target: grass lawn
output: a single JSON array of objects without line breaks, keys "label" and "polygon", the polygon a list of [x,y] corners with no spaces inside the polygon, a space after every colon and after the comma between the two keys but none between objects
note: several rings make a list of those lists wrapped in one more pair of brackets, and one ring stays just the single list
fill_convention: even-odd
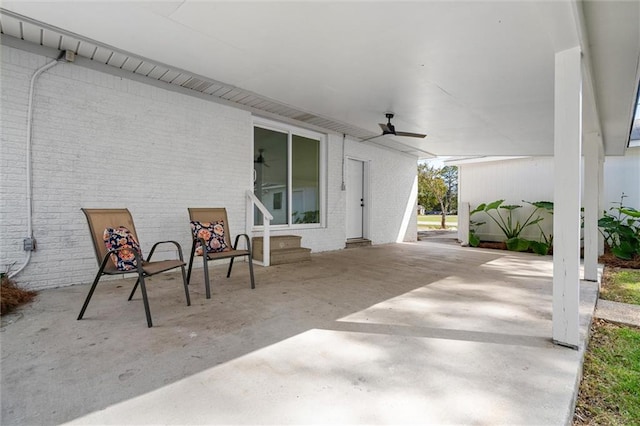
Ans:
[{"label": "grass lawn", "polygon": [[586,353],[582,380],[579,393],[574,420],[574,425],[640,425],[640,329],[618,325],[601,320],[595,320],[592,326],[591,336],[588,352]]},{"label": "grass lawn", "polygon": [[[593,322],[591,329],[591,336],[585,358],[582,378],[574,418],[574,425],[640,425],[640,328],[615,324],[599,319]],[[600,298],[621,302],[640,305],[640,270],[617,268],[606,266]]]},{"label": "grass lawn", "polygon": [[640,305],[640,270],[616,268],[606,267],[603,279],[603,283],[600,294],[600,298],[617,302],[635,304]]},{"label": "grass lawn", "polygon": [[[440,229],[441,219],[441,215],[418,215],[418,229]],[[445,222],[448,227],[452,227],[457,228],[458,219],[457,215],[446,215]]]}]

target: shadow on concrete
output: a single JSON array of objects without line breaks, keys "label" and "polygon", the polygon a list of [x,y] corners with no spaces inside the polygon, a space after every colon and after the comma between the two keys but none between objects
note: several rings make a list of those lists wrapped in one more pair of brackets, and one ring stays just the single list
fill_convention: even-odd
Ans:
[{"label": "shadow on concrete", "polygon": [[[2,424],[56,424],[73,421],[80,424],[131,423],[236,423],[443,423],[547,423],[564,422],[571,405],[582,353],[551,345],[551,262],[519,254],[467,249],[447,244],[421,242],[413,244],[393,244],[315,254],[310,262],[256,269],[256,290],[249,289],[247,264],[239,263],[231,279],[226,279],[224,265],[212,267],[212,299],[205,299],[201,271],[197,271],[190,286],[192,306],[185,307],[179,279],[174,273],[152,278],[148,287],[154,327],[147,329],[141,299],[126,300],[134,279],[112,281],[99,285],[83,321],[75,321],[89,285],[42,291],[35,303],[21,310],[22,318],[2,329]],[[592,292],[586,288],[583,316],[590,318]]]}]

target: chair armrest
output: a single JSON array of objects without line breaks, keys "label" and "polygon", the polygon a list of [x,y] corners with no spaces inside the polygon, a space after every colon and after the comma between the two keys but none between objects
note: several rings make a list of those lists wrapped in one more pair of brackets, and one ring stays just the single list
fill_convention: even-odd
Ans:
[{"label": "chair armrest", "polygon": [[195,237],[192,236],[192,246],[190,256],[191,259],[195,254],[196,246],[198,242],[199,242],[203,250],[203,256],[206,251],[206,243],[204,239],[203,238]]},{"label": "chair armrest", "polygon": [[180,261],[184,261],[182,249],[180,245],[177,241],[169,240],[165,240],[167,241],[161,241],[157,242],[153,245],[149,255],[146,262],[150,262],[153,254],[155,250],[159,245],[164,244],[171,244],[175,245],[178,251]]},{"label": "chair armrest", "polygon": [[238,234],[235,239],[234,246],[233,244],[233,249],[236,250],[238,245],[239,239],[240,237],[244,237],[246,242],[247,248],[248,251],[251,252],[251,245],[249,236],[246,234]]}]

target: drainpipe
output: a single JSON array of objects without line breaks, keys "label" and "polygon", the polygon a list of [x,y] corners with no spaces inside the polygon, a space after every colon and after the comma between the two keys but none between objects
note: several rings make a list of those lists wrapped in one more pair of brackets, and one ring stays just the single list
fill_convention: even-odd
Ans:
[{"label": "drainpipe", "polygon": [[35,86],[36,82],[40,75],[60,62],[73,62],[75,58],[75,53],[70,51],[62,51],[59,57],[54,61],[48,63],[36,70],[31,78],[29,92],[27,118],[26,153],[26,174],[27,224],[27,236],[23,241],[26,254],[25,260],[18,270],[9,273],[8,275],[11,279],[25,269],[31,259],[31,254],[35,249],[36,243],[33,237],[32,222],[32,206],[33,202],[32,185],[32,163],[31,159],[32,149],[32,127],[33,105]]},{"label": "drainpipe", "polygon": [[345,144],[346,134],[343,134],[342,145],[342,176],[341,191],[345,191],[346,190],[345,179]]}]

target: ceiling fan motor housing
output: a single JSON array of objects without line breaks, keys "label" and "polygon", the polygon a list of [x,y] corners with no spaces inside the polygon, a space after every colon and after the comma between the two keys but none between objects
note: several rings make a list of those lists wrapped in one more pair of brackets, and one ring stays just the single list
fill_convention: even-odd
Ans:
[{"label": "ceiling fan motor housing", "polygon": [[388,112],[384,114],[388,120],[388,122],[386,125],[387,129],[383,129],[383,135],[393,134],[394,135],[396,134],[395,127],[391,124],[390,120],[394,117],[394,113]]}]

